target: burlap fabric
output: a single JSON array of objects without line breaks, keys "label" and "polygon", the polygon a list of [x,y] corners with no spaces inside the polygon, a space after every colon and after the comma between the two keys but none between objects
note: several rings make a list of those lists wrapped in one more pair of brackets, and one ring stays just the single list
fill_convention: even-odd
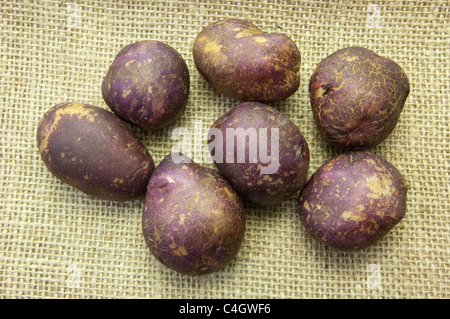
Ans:
[{"label": "burlap fabric", "polygon": [[[1,35],[0,94],[1,148],[0,297],[5,298],[354,298],[448,298],[450,290],[449,275],[449,121],[449,1],[276,1],[153,1],[149,2],[97,1],[1,1]],[[299,47],[302,57],[300,88],[291,98],[275,106],[299,126],[309,144],[311,155],[310,175],[326,160],[339,152],[325,143],[314,124],[308,97],[308,81],[317,63],[331,53],[346,46],[357,45],[366,47],[399,63],[408,75],[412,89],[398,124],[391,136],[372,151],[386,158],[406,176],[411,186],[408,196],[407,215],[399,225],[374,247],[358,253],[339,253],[310,239],[300,222],[296,209],[296,196],[282,204],[268,207],[246,204],[247,230],[242,248],[232,263],[218,273],[194,278],[176,273],[156,261],[146,248],[141,229],[142,201],[119,203],[94,199],[60,182],[48,172],[40,158],[36,144],[36,130],[38,122],[47,109],[60,102],[77,101],[108,108],[101,97],[101,81],[118,50],[131,42],[148,39],[161,40],[177,49],[186,60],[190,71],[191,93],[186,111],[174,125],[154,133],[134,129],[158,163],[179,140],[171,140],[172,129],[183,126],[192,133],[192,156],[202,160],[205,142],[203,131],[237,102],[214,91],[196,71],[191,52],[195,35],[207,24],[226,17],[249,19],[266,32],[281,32],[290,36]]]}]

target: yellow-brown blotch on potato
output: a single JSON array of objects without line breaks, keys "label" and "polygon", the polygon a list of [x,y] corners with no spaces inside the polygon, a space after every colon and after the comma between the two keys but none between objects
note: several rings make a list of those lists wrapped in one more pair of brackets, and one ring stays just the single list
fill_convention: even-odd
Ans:
[{"label": "yellow-brown blotch on potato", "polygon": [[301,60],[300,53],[296,45],[287,35],[276,33],[264,33],[250,22],[238,19],[225,19],[206,26],[198,35],[194,42],[193,52],[195,64],[200,74],[210,82],[215,89],[228,96],[241,101],[275,102],[283,100],[289,97],[298,89],[300,81],[299,71]]}]

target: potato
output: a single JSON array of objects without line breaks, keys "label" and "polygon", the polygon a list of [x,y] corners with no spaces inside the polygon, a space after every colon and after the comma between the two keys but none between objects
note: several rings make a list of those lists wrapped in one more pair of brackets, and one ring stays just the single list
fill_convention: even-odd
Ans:
[{"label": "potato", "polygon": [[237,105],[214,122],[209,132],[209,147],[216,166],[220,172],[243,197],[251,202],[263,205],[276,204],[288,199],[306,183],[309,164],[309,149],[307,143],[299,129],[289,118],[272,107],[256,102],[245,102]]},{"label": "potato", "polygon": [[335,52],[320,62],[310,79],[309,90],[311,105],[315,120],[324,137],[333,145],[343,150],[361,150],[377,145],[390,135],[397,123],[410,90],[409,82],[405,73],[399,65],[390,59],[382,57],[367,49],[359,47],[348,47]]},{"label": "potato", "polygon": [[38,125],[37,134],[37,142],[41,158],[51,173],[61,180],[85,193],[101,199],[106,199],[116,201],[132,200],[140,197],[144,197],[148,181],[155,166],[152,158],[148,151],[126,124],[112,113],[101,108],[79,103],[63,103],[55,106],[46,112]]},{"label": "potato", "polygon": [[225,19],[206,26],[197,36],[194,42],[193,53],[195,64],[200,74],[217,90],[225,95],[241,101],[257,101],[265,103],[280,101],[289,97],[298,89],[300,80],[299,72],[301,60],[300,53],[294,42],[287,35],[276,33],[265,33],[249,22],[237,19]]},{"label": "potato", "polygon": [[389,232],[405,216],[408,185],[406,180],[396,168],[382,157],[366,151],[358,151],[341,154],[327,161],[316,171],[300,193],[298,206],[301,219],[308,232],[313,238],[338,250],[347,251],[355,251],[364,249],[374,244]]},{"label": "potato", "polygon": [[156,130],[173,123],[184,111],[188,100],[190,80],[187,66],[181,55],[169,45],[158,41],[142,41],[125,46],[120,50],[103,80],[102,87],[102,94],[105,101],[112,111],[124,120],[143,129]]},{"label": "potato", "polygon": [[170,154],[165,157],[156,168],[149,182],[145,200],[142,221],[143,234],[147,245],[154,257],[168,267],[180,273],[191,275],[199,275],[211,273],[219,270],[232,260],[238,252],[244,237],[245,223],[242,201],[226,180],[214,170],[191,162],[189,158],[183,155],[178,159],[178,152],[176,158]]}]

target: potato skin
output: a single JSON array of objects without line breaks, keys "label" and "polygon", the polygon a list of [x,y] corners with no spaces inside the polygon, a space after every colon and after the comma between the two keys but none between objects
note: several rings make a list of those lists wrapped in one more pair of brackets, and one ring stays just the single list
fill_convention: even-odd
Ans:
[{"label": "potato skin", "polygon": [[37,131],[37,144],[43,161],[52,174],[61,180],[85,193],[97,198],[118,201],[130,200],[144,197],[148,181],[155,166],[152,158],[148,151],[126,124],[112,113],[99,107],[78,103],[62,103],[53,107],[46,112],[39,123]]},{"label": "potato skin", "polygon": [[382,157],[366,151],[357,151],[341,154],[327,161],[316,171],[300,193],[298,205],[300,215],[302,222],[311,236],[315,239],[329,246],[342,251],[356,251],[364,249],[374,244],[388,233],[405,216],[408,185],[406,180],[396,168]]},{"label": "potato skin", "polygon": [[129,123],[148,130],[157,130],[174,122],[184,112],[188,99],[190,82],[188,69],[186,63],[180,54],[173,47],[158,41],[142,41],[125,46],[120,50],[102,82],[102,94],[106,103],[114,113]]},{"label": "potato skin", "polygon": [[216,272],[232,260],[239,250],[244,237],[245,227],[245,218],[241,199],[224,178],[214,170],[192,162],[189,158],[183,155],[183,162],[179,163],[173,160],[170,154],[160,162],[150,180],[148,185],[142,219],[143,234],[147,245],[154,257],[168,267],[180,273],[191,275],[201,275]]},{"label": "potato skin", "polygon": [[257,101],[265,103],[276,102],[286,99],[298,89],[300,81],[299,71],[301,60],[300,53],[296,45],[287,35],[275,33],[264,33],[251,23],[240,19],[226,19],[211,24],[203,28],[194,41],[193,53],[195,65],[200,74],[217,90],[225,95],[241,101]]},{"label": "potato skin", "polygon": [[[223,151],[224,157],[221,163],[216,160],[215,164],[219,171],[242,196],[249,201],[257,204],[266,205],[277,204],[288,199],[306,183],[310,159],[308,145],[299,128],[286,116],[272,107],[258,102],[245,102],[237,105],[214,122],[211,128],[219,129],[223,136]],[[279,134],[278,144],[279,142],[278,154],[270,154],[275,156],[279,164],[275,173],[263,174],[260,167],[268,164],[263,164],[259,155],[256,162],[252,163],[249,156],[249,139],[234,137],[234,161],[230,162],[226,160],[227,146],[227,132],[230,128],[247,130],[252,129],[258,130],[266,128],[269,133],[272,128],[278,128]],[[267,149],[269,153],[273,144],[269,135],[266,140],[258,138],[257,143],[258,149],[267,143]],[[245,148],[245,162],[239,164],[237,159],[239,146]],[[212,142],[214,138],[210,138],[208,142]]]},{"label": "potato skin", "polygon": [[390,59],[382,57],[370,50],[359,47],[349,47],[337,51],[320,62],[310,79],[309,90],[311,105],[315,120],[324,137],[333,145],[344,150],[361,150],[377,145],[390,135],[396,125],[410,91],[409,81],[405,73],[399,65]]}]

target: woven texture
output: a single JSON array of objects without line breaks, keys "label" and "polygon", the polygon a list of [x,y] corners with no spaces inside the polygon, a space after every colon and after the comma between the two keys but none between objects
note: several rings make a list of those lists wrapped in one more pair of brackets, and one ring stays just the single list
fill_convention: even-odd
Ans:
[{"label": "woven texture", "polygon": [[[159,1],[143,2],[101,1],[1,1],[0,124],[1,169],[0,234],[0,297],[5,298],[450,298],[449,268],[449,161],[450,128],[449,103],[450,82],[449,1],[312,1],[252,0],[248,1]],[[174,47],[185,58],[190,71],[191,91],[186,111],[174,125],[154,133],[133,128],[158,163],[178,141],[171,138],[172,129],[185,126],[192,134],[192,156],[201,161],[205,145],[204,130],[237,102],[218,93],[201,78],[194,65],[192,55],[193,41],[203,26],[226,17],[249,19],[264,31],[284,33],[291,37],[300,49],[302,57],[300,89],[287,100],[274,106],[289,117],[301,130],[309,144],[311,156],[310,175],[326,160],[338,153],[323,140],[313,120],[308,95],[308,80],[319,61],[338,49],[353,45],[363,46],[395,61],[404,69],[411,83],[411,91],[396,129],[385,141],[371,150],[387,159],[403,173],[411,185],[408,196],[406,217],[378,244],[362,252],[350,253],[337,252],[309,238],[297,215],[296,196],[281,204],[268,207],[246,204],[247,230],[242,247],[235,259],[221,271],[201,277],[188,277],[168,269],[153,258],[145,245],[141,228],[142,200],[120,203],[94,199],[57,180],[43,165],[36,144],[36,127],[42,115],[55,104],[68,101],[82,102],[108,109],[101,95],[101,81],[118,50],[126,44],[147,39],[160,40]]]}]

